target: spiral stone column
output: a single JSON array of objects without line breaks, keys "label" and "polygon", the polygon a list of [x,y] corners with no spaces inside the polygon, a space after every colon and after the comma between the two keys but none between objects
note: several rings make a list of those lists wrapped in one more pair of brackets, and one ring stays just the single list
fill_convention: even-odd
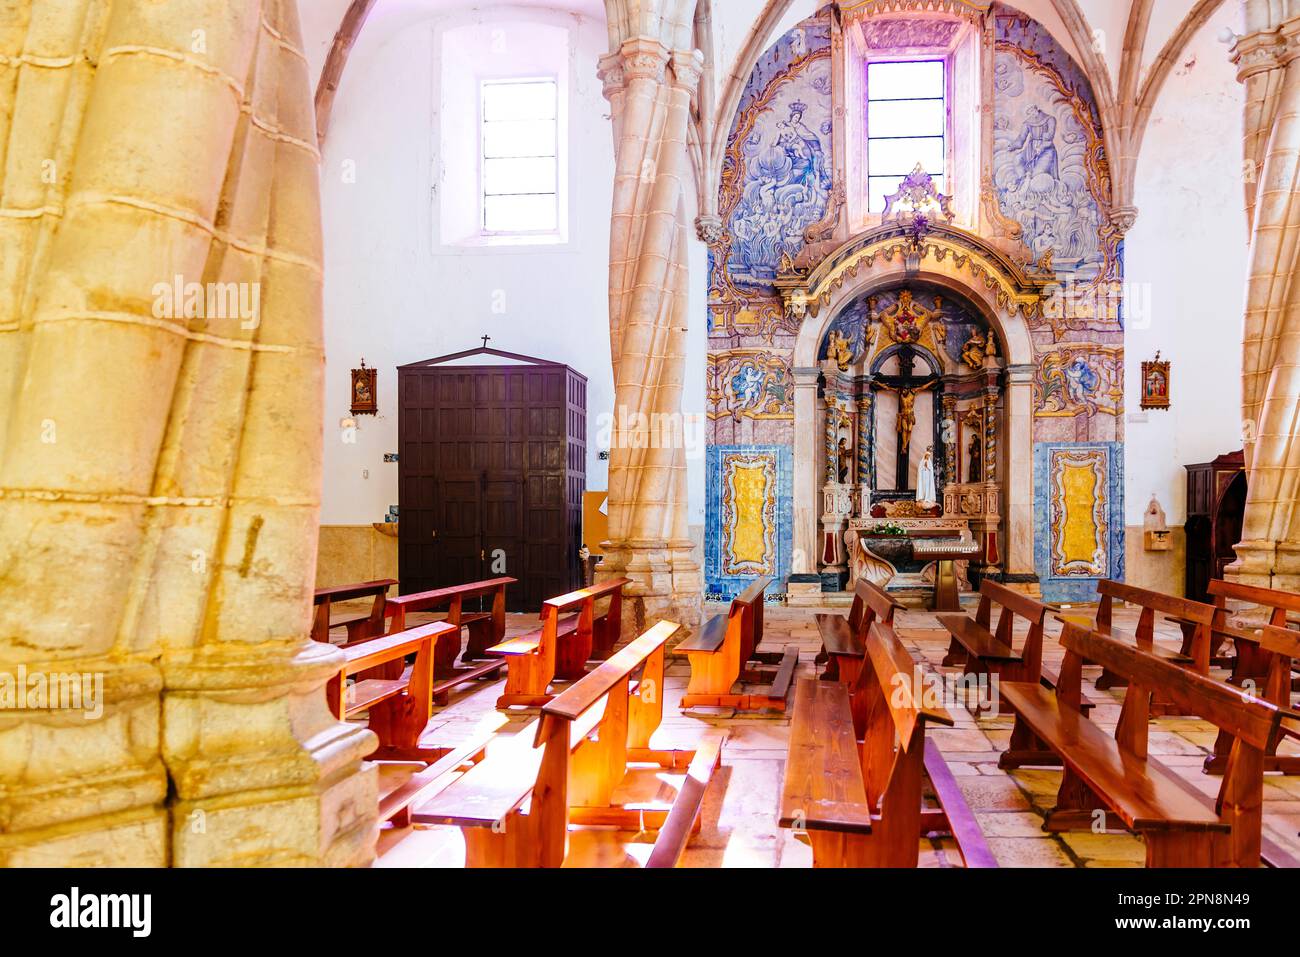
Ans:
[{"label": "spiral stone column", "polygon": [[1294,506],[1300,491],[1300,442],[1296,442],[1296,424],[1300,406],[1300,288],[1292,281],[1300,260],[1300,121],[1300,14],[1277,18],[1281,5],[1249,0],[1241,5],[1248,32],[1234,46],[1234,59],[1246,91],[1244,151],[1247,206],[1251,227],[1244,328],[1243,421],[1249,489],[1241,543],[1236,547],[1238,559],[1228,570],[1238,581],[1292,590],[1300,586],[1300,514]]},{"label": "spiral stone column", "polygon": [[686,438],[681,409],[688,319],[687,258],[688,228],[683,193],[690,176],[687,137],[692,99],[697,93],[703,62],[700,52],[681,46],[689,42],[692,4],[676,3],[670,11],[648,0],[631,17],[609,16],[613,51],[601,61],[600,73],[612,110],[616,163],[610,257],[610,329],[616,400],[609,470],[609,535],[600,578],[631,578],[624,606],[628,635],[666,617],[693,628],[699,620],[702,596],[701,577],[687,529]]},{"label": "spiral stone column", "polygon": [[0,679],[65,680],[92,695],[69,708],[50,700],[0,701],[0,865],[362,865],[373,858],[377,808],[375,773],[360,762],[375,744],[371,732],[333,719],[322,689],[342,656],[308,639],[320,495],[323,356],[318,162],[310,86],[294,0],[11,0],[0,13],[0,455]]}]

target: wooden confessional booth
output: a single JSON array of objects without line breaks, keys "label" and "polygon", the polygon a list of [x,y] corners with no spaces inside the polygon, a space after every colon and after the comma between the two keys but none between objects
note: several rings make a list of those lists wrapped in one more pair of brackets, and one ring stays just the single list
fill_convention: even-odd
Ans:
[{"label": "wooden confessional booth", "polygon": [[483,347],[399,367],[399,572],[401,593],[405,594],[505,575],[519,580],[507,590],[508,610],[538,613],[544,600],[581,587],[579,554],[586,459],[586,377],[566,365]]}]

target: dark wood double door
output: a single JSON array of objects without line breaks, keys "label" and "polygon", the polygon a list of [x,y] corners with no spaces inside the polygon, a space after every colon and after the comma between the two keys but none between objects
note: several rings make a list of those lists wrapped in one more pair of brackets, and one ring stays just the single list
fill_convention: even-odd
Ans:
[{"label": "dark wood double door", "polygon": [[580,586],[578,555],[582,493],[585,488],[585,379],[566,366],[530,360],[533,364],[513,366],[438,365],[446,358],[399,368],[399,458],[399,573],[403,595],[507,574],[520,580],[507,591],[509,611],[538,612],[544,600]]}]

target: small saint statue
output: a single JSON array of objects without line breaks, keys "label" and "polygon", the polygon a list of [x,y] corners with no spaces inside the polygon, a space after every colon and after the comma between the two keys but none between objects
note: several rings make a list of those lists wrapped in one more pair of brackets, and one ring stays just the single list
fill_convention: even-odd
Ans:
[{"label": "small saint statue", "polygon": [[837,449],[838,454],[837,469],[838,484],[843,485],[850,485],[850,470],[852,463],[852,452],[845,437],[840,437]]},{"label": "small saint statue", "polygon": [[934,469],[933,448],[931,444],[924,454],[918,467],[916,501],[921,505],[932,507],[937,504],[937,494]]}]

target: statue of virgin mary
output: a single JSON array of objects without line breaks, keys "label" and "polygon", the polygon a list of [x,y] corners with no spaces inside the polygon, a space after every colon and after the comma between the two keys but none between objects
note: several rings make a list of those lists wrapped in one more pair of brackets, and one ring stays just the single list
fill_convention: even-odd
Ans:
[{"label": "statue of virgin mary", "polygon": [[926,451],[918,467],[916,501],[920,504],[931,507],[937,504],[937,494],[935,478],[933,455],[933,446],[929,446]]}]

